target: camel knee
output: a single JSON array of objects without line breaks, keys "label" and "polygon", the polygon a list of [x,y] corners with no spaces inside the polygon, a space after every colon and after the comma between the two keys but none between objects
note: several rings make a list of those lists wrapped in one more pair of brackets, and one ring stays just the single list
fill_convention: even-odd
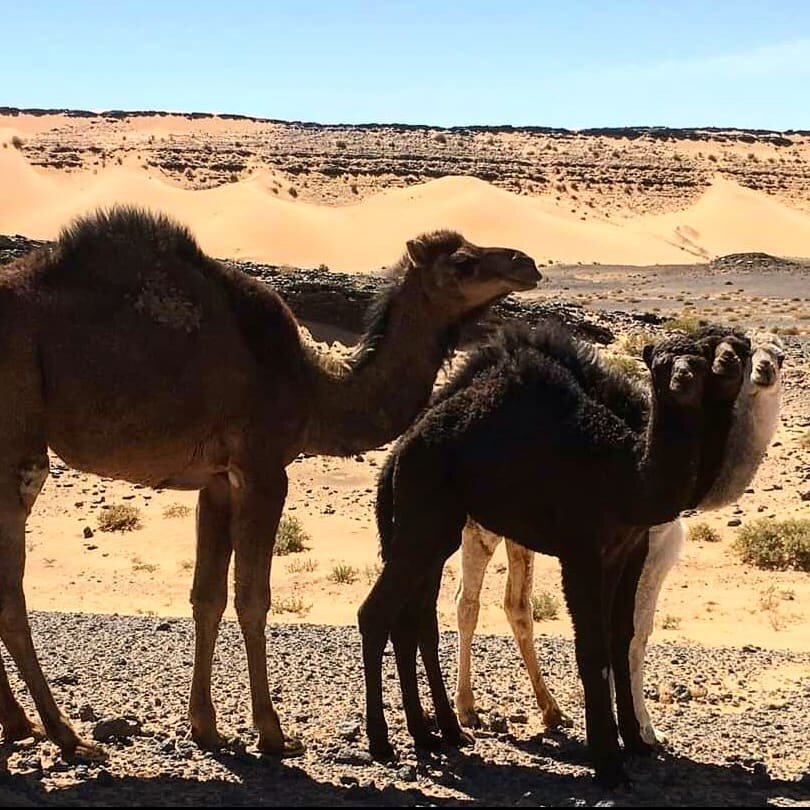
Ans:
[{"label": "camel knee", "polygon": [[49,461],[47,455],[43,454],[34,456],[21,465],[18,473],[19,479],[19,492],[20,500],[26,512],[30,512],[49,474]]},{"label": "camel knee", "polygon": [[514,632],[520,632],[525,633],[533,630],[531,611],[531,604],[528,596],[522,594],[516,597],[508,592],[504,600],[503,608],[510,624]]},{"label": "camel knee", "polygon": [[214,620],[218,622],[224,613],[227,603],[227,593],[225,590],[213,594],[192,589],[190,599],[192,606],[192,610],[195,621],[204,620]]}]

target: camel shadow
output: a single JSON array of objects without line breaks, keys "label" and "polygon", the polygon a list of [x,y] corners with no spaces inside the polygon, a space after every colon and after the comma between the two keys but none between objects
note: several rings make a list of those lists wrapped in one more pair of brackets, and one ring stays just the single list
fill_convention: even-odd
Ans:
[{"label": "camel shadow", "polygon": [[[5,806],[353,806],[475,805],[492,806],[586,806],[609,802],[621,806],[764,806],[776,800],[809,801],[810,790],[798,783],[758,776],[738,765],[712,765],[665,753],[646,759],[631,759],[627,768],[633,786],[611,792],[597,785],[589,773],[580,775],[553,773],[552,747],[531,740],[517,745],[537,758],[536,766],[491,763],[473,750],[418,754],[412,788],[390,784],[396,777],[393,771],[377,765],[347,769],[337,784],[314,777],[296,764],[225,751],[213,756],[229,775],[208,780],[170,775],[115,776],[103,770],[83,783],[47,790],[37,774],[0,774],[0,805]],[[584,745],[571,741],[553,751],[564,761],[585,761]]]}]

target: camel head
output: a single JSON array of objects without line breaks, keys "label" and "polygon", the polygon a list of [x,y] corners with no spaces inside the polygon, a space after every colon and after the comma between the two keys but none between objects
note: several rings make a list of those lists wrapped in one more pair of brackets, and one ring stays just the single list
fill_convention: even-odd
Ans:
[{"label": "camel head", "polygon": [[777,392],[781,386],[782,367],[785,359],[785,352],[782,342],[775,335],[768,333],[758,333],[752,337],[753,351],[751,366],[751,381],[755,393]]},{"label": "camel head", "polygon": [[706,356],[704,348],[696,341],[680,336],[666,339],[655,344],[644,346],[643,358],[651,374],[653,388],[657,397],[661,400],[668,400],[681,407],[696,407],[701,404],[707,379],[710,373],[710,364]]},{"label": "camel head", "polygon": [[438,305],[458,315],[486,306],[512,292],[533,289],[542,278],[533,260],[523,252],[510,248],[480,247],[471,243],[458,233],[450,231],[440,231],[421,235],[407,242],[406,275],[417,275],[427,296]]},{"label": "camel head", "polygon": [[736,399],[746,377],[750,371],[751,343],[741,330],[721,326],[712,325],[701,328],[696,335],[711,365],[711,375],[708,382],[708,396],[717,401],[731,402]]}]

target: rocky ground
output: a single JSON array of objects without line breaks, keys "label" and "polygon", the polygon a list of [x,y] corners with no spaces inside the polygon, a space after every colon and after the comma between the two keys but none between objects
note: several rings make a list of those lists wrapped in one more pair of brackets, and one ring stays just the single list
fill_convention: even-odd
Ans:
[{"label": "rocky ground", "polygon": [[[536,712],[511,639],[489,636],[477,638],[479,698],[487,724],[471,749],[417,755],[404,729],[391,654],[385,660],[388,716],[400,762],[388,766],[371,762],[365,749],[359,636],[354,628],[279,625],[268,630],[270,679],[276,704],[287,730],[301,735],[309,747],[304,757],[280,763],[255,754],[244,653],[237,624],[226,621],[219,640],[213,687],[222,730],[234,740],[229,751],[203,754],[189,740],[185,712],[193,652],[193,629],[190,620],[49,613],[33,614],[34,636],[59,702],[84,734],[104,739],[110,759],[103,765],[65,763],[50,742],[4,747],[0,799],[2,806],[232,806],[283,805],[418,806],[457,803],[487,806],[797,806],[810,802],[810,754],[807,747],[810,654],[771,652],[752,647],[711,649],[671,645],[653,646],[649,659],[650,707],[655,723],[670,741],[657,757],[627,764],[634,787],[609,793],[595,785],[585,759],[582,701],[570,642],[549,638],[538,639],[550,686],[575,719],[574,730],[545,734],[537,724]],[[758,683],[765,672],[794,672],[778,699],[760,700]],[[443,634],[443,668],[451,684],[455,666],[454,635]]]}]

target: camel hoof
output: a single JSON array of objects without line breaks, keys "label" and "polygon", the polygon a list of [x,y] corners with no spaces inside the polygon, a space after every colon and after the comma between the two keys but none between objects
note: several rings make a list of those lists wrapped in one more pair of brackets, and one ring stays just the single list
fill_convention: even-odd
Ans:
[{"label": "camel hoof", "polygon": [[81,740],[70,746],[61,748],[62,756],[66,761],[79,764],[83,763],[104,762],[108,760],[108,754],[103,747]]},{"label": "camel hoof", "polygon": [[389,763],[397,761],[398,757],[396,752],[392,745],[387,740],[380,743],[372,743],[369,747],[369,752],[374,760],[383,763]]},{"label": "camel hoof", "polygon": [[543,716],[543,721],[546,728],[550,730],[562,728],[573,728],[573,719],[560,710],[558,708],[556,711],[552,711]]},{"label": "camel hoof", "polygon": [[192,731],[192,741],[201,749],[207,751],[220,751],[229,747],[229,742],[227,738],[215,731],[212,733],[200,733],[196,734]]},{"label": "camel hoof", "polygon": [[461,725],[468,728],[479,729],[482,724],[478,712],[474,710],[458,710],[458,717]]},{"label": "camel hoof", "polygon": [[443,736],[444,743],[449,746],[458,748],[474,746],[475,742],[475,737],[471,734],[459,729],[457,732]]},{"label": "camel hoof", "polygon": [[306,751],[306,745],[298,738],[285,736],[280,744],[276,739],[271,742],[259,740],[258,749],[260,753],[282,759],[302,756]]}]

